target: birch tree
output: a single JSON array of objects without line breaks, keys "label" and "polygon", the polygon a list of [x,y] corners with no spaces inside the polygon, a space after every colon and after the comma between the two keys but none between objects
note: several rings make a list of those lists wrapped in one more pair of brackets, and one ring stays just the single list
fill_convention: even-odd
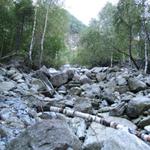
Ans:
[{"label": "birch tree", "polygon": [[[133,55],[133,45],[134,37],[136,37],[139,31],[140,27],[140,13],[136,4],[134,0],[129,0],[123,1],[125,0],[120,0],[117,7],[116,16],[116,21],[115,19],[116,25],[116,30],[119,30],[125,33],[124,39],[127,39],[128,43],[128,48],[129,62],[133,61],[132,62],[136,68],[137,69],[139,69],[139,67],[136,62]],[[118,33],[120,34],[119,31]],[[122,29],[124,30],[121,30]]]},{"label": "birch tree", "polygon": [[43,52],[44,48],[43,47],[45,36],[47,25],[48,19],[49,5],[47,5],[47,8],[45,18],[44,28],[41,41],[41,45],[40,43],[41,47],[40,58],[39,63],[39,67],[41,67],[41,65],[43,57]]},{"label": "birch tree", "polygon": [[142,12],[142,28],[144,32],[144,47],[145,61],[144,72],[147,73],[148,65],[148,40],[150,43],[150,38],[148,33],[146,24],[147,18],[149,16],[146,16],[147,12],[147,5],[146,7],[147,3],[146,5],[147,1],[148,0],[142,0],[142,9],[143,7]]},{"label": "birch tree", "polygon": [[50,7],[51,7],[55,6],[58,2],[60,0],[49,0],[45,1],[47,6],[46,11],[45,18],[44,27],[43,31],[40,45],[41,49],[40,53],[39,66],[40,68],[41,66],[43,57],[44,45],[45,37],[47,26],[48,20],[48,16]]}]

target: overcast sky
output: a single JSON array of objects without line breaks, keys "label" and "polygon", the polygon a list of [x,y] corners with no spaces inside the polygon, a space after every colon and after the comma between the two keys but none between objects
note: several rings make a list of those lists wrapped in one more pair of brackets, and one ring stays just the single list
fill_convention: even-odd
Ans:
[{"label": "overcast sky", "polygon": [[88,24],[91,18],[95,18],[100,10],[103,8],[108,1],[114,4],[115,4],[119,1],[117,0],[65,0],[65,8],[80,20],[81,20],[83,23]]}]

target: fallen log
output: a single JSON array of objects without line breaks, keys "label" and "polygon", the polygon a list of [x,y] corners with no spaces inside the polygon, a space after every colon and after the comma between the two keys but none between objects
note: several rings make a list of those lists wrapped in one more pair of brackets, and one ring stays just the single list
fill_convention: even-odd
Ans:
[{"label": "fallen log", "polygon": [[85,113],[80,112],[68,109],[56,107],[50,106],[49,109],[50,111],[64,114],[67,116],[78,117],[85,119],[87,119],[89,121],[93,121],[102,125],[107,126],[105,127],[110,127],[115,129],[119,129],[129,132],[129,133],[134,135],[147,142],[150,142],[150,135],[145,134],[133,129],[129,128],[125,126],[112,121],[108,121],[103,118],[102,118],[92,115]]}]

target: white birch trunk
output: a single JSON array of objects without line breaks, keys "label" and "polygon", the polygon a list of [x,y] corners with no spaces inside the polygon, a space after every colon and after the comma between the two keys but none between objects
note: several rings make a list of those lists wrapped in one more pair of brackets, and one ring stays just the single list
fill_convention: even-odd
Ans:
[{"label": "white birch trunk", "polygon": [[44,28],[41,41],[41,50],[39,63],[39,67],[41,67],[41,65],[43,57],[43,52],[44,48],[43,48],[45,37],[46,30],[47,26],[48,19],[49,5],[47,5],[47,7],[45,19]]},{"label": "white birch trunk", "polygon": [[147,43],[145,39],[145,62],[144,73],[147,73],[148,63],[148,56]]},{"label": "white birch trunk", "polygon": [[49,109],[50,111],[64,114],[67,116],[78,117],[91,121],[93,121],[102,125],[116,129],[124,130],[124,131],[134,135],[140,138],[145,141],[150,142],[150,135],[144,134],[144,133],[142,134],[138,131],[127,127],[127,126],[122,125],[112,121],[108,121],[104,118],[97,117],[97,116],[84,113],[72,110],[73,109],[68,109],[56,107],[50,106]]},{"label": "white birch trunk", "polygon": [[30,43],[29,56],[30,61],[32,64],[32,55],[33,45],[35,32],[36,26],[37,12],[37,7],[35,7],[35,11],[34,22],[32,33],[31,43]]}]

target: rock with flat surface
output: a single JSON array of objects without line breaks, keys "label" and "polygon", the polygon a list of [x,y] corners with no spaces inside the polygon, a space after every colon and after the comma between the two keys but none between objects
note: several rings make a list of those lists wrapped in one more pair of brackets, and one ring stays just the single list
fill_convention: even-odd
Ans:
[{"label": "rock with flat surface", "polygon": [[132,135],[126,131],[113,129],[114,128],[105,127],[101,125],[96,123],[92,123],[89,129],[88,129],[85,141],[83,145],[83,149],[86,150],[150,150],[150,147],[141,140],[135,136],[133,135]]},{"label": "rock with flat surface", "polygon": [[68,82],[69,76],[68,78],[68,73],[66,72],[62,72],[55,74],[51,76],[51,80],[50,80],[53,86],[55,87],[59,87],[64,84]]},{"label": "rock with flat surface", "polygon": [[52,119],[54,120],[49,120],[38,123],[33,126],[29,128],[24,132],[17,138],[11,141],[6,147],[7,150],[33,150],[31,149],[38,150],[66,150],[69,148],[71,148],[75,150],[80,150],[81,148],[81,144],[80,142],[74,134],[69,128],[67,124],[63,121],[59,120],[56,120]]},{"label": "rock with flat surface", "polygon": [[105,79],[106,79],[107,74],[102,72],[103,73],[97,73],[96,76],[97,81],[100,82],[104,80]]},{"label": "rock with flat surface", "polygon": [[144,82],[139,80],[140,79],[133,78],[129,78],[128,80],[128,84],[130,91],[134,92],[138,92],[147,88],[147,86]]},{"label": "rock with flat surface", "polygon": [[91,113],[92,111],[92,106],[91,99],[82,97],[76,97],[75,104],[74,105],[74,109],[77,111],[79,111],[87,113]]},{"label": "rock with flat surface", "polygon": [[82,75],[79,80],[80,80],[81,84],[91,84],[92,82],[92,80],[85,75]]},{"label": "rock with flat surface", "polygon": [[83,90],[82,94],[83,96],[91,98],[100,97],[101,91],[99,85],[94,83],[94,84],[89,85],[91,84],[85,84],[81,86],[82,91]]},{"label": "rock with flat surface", "polygon": [[16,83],[12,81],[3,81],[5,82],[1,82],[0,85],[0,92],[8,91],[16,87]]},{"label": "rock with flat surface", "polygon": [[138,96],[130,100],[129,104],[128,102],[127,111],[127,115],[132,118],[136,118],[140,115],[145,111],[149,109],[150,107],[150,98],[143,96]]}]

